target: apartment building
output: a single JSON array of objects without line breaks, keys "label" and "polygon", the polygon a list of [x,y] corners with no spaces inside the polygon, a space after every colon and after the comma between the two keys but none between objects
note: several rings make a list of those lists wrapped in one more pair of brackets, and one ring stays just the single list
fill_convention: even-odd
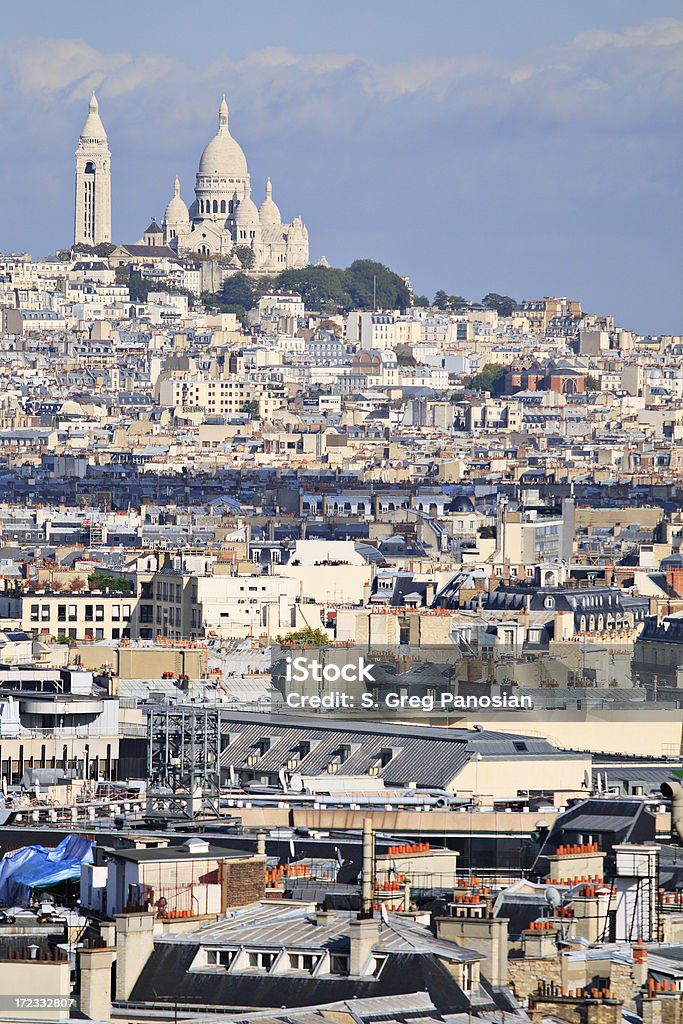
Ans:
[{"label": "apartment building", "polygon": [[187,572],[167,566],[139,583],[139,602],[136,608],[132,635],[144,640],[163,636],[172,639],[215,637],[226,639],[241,639],[251,636],[273,636],[295,625],[295,605],[299,587],[296,580],[258,574],[231,574],[209,570],[203,573]]},{"label": "apartment building", "polygon": [[191,376],[160,380],[158,384],[158,398],[160,406],[177,410],[200,409],[211,415],[238,416],[244,413],[247,408],[258,405],[258,412],[262,419],[268,418],[284,404],[284,391],[278,387],[265,387],[261,384],[233,377],[207,380]]},{"label": "apartment building", "polygon": [[35,636],[46,638],[77,640],[117,640],[131,637],[131,625],[138,598],[116,594],[96,592],[78,593],[45,590],[0,597],[0,619]]}]

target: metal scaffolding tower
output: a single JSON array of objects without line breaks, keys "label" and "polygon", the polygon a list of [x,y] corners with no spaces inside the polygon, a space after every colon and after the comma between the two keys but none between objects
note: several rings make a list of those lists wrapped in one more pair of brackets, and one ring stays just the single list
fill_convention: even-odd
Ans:
[{"label": "metal scaffolding tower", "polygon": [[147,813],[159,816],[193,819],[201,815],[219,815],[221,722],[219,709],[179,705],[168,707],[153,707],[148,712],[148,788]]}]

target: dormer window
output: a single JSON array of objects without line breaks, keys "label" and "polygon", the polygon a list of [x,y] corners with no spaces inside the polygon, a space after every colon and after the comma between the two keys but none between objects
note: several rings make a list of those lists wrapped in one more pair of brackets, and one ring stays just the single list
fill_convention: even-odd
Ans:
[{"label": "dormer window", "polygon": [[291,970],[300,971],[311,973],[317,965],[320,957],[307,953],[289,953],[289,964]]},{"label": "dormer window", "polygon": [[337,975],[348,975],[350,968],[350,960],[348,956],[339,954],[331,954],[330,959],[330,973]]},{"label": "dormer window", "polygon": [[273,965],[276,955],[274,952],[260,951],[248,953],[248,964],[250,968],[269,971]]},{"label": "dormer window", "polygon": [[555,599],[550,596],[545,598],[544,604],[545,608],[550,609],[555,609]]},{"label": "dormer window", "polygon": [[311,747],[311,742],[307,740],[303,740],[290,750],[287,762],[287,766],[288,770],[294,770],[300,763],[310,753]]},{"label": "dormer window", "polygon": [[226,969],[230,967],[236,955],[236,951],[221,949],[206,949],[206,962],[208,966],[222,967]]},{"label": "dormer window", "polygon": [[342,744],[334,754],[327,766],[327,770],[329,774],[336,774],[338,771],[340,766],[344,764],[351,755],[351,744]]},{"label": "dormer window", "polygon": [[271,745],[271,741],[269,737],[262,737],[259,741],[252,746],[247,756],[246,761],[247,766],[253,767],[258,763],[259,759],[267,753]]}]

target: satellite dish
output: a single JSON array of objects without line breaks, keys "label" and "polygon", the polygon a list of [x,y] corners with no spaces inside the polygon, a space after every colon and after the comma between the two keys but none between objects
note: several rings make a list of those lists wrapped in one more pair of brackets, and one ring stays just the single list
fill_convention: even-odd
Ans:
[{"label": "satellite dish", "polygon": [[546,888],[544,893],[546,902],[553,911],[561,906],[562,899],[559,891],[555,886],[549,885]]}]

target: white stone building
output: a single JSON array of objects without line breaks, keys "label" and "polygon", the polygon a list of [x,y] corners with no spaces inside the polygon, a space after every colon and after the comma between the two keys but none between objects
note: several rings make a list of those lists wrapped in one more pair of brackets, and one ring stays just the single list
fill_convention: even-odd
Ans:
[{"label": "white stone building", "polygon": [[236,247],[249,247],[254,253],[253,269],[272,272],[304,267],[309,263],[308,231],[299,216],[290,223],[283,223],[279,210],[273,199],[270,179],[266,182],[265,197],[259,209],[251,197],[251,184],[245,154],[228,129],[228,107],[224,96],[219,109],[218,131],[203,150],[196,177],[195,200],[188,209],[180,194],[180,182],[176,176],[173,194],[166,209],[163,221],[163,243],[175,249],[179,254],[194,253],[212,256],[233,254],[236,269],[241,265],[233,251]]}]

